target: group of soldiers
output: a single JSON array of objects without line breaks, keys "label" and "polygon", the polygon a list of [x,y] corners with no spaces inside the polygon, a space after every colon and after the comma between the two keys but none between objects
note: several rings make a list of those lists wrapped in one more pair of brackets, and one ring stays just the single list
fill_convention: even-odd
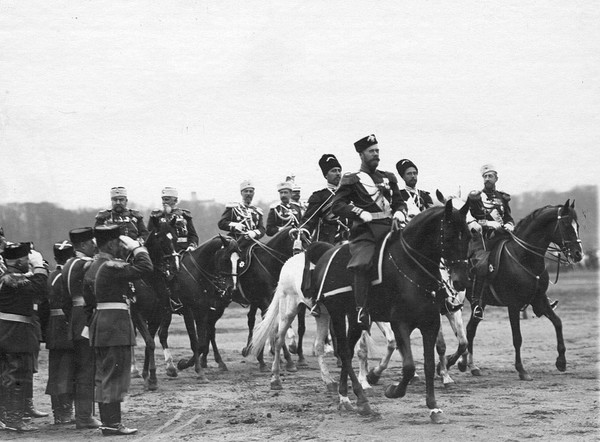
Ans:
[{"label": "group of soldiers", "polygon": [[[127,189],[115,186],[110,192],[112,207],[97,214],[94,227],[82,227],[69,231],[69,240],[54,244],[54,258],[58,266],[50,273],[46,260],[27,243],[2,243],[0,275],[0,427],[21,432],[36,431],[29,417],[46,415],[35,410],[31,401],[33,377],[43,329],[49,356],[49,372],[46,393],[50,395],[55,424],[74,424],[77,429],[101,428],[104,435],[126,435],[137,432],[121,423],[121,403],[127,393],[130,380],[131,348],[135,343],[135,336],[128,309],[131,282],[151,272],[153,265],[143,245],[151,232],[166,224],[175,229],[174,246],[179,253],[195,250],[199,242],[190,211],[178,207],[178,191],[166,186],[162,191],[162,208],[152,211],[146,226],[140,212],[128,207]],[[305,205],[300,199],[300,189],[291,178],[277,185],[280,201],[270,206],[265,228],[262,209],[252,204],[255,187],[250,179],[240,183],[241,202],[227,205],[217,226],[237,240],[242,249],[259,240],[266,234],[270,236],[289,226],[309,230],[312,240],[337,244],[348,241],[351,255],[348,267],[352,272],[358,322],[365,328],[371,324],[366,304],[375,247],[391,229],[394,222],[401,228],[419,213],[434,205],[430,194],[417,188],[418,168],[412,161],[403,158],[395,166],[405,185],[401,189],[396,174],[379,170],[380,150],[376,136],[372,134],[353,143],[360,160],[359,172],[342,174],[342,167],[334,154],[324,154],[318,162],[327,186],[313,193]],[[496,190],[497,170],[490,164],[481,168],[484,189],[469,193],[471,212],[469,223],[474,238],[471,256],[475,265],[485,261],[485,250],[490,248],[489,242],[512,232],[514,225],[509,205],[510,195]],[[475,276],[476,288],[473,301],[475,314],[482,319],[483,314],[477,293],[483,291],[484,278]],[[319,301],[313,292],[313,316],[320,315]],[[47,299],[47,313],[36,312],[35,306]],[[93,415],[93,403],[98,402],[100,422]]]}]

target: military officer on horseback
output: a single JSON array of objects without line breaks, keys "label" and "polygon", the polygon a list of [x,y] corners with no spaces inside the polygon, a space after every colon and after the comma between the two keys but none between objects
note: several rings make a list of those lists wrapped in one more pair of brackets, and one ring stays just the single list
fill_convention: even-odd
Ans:
[{"label": "military officer on horseback", "polygon": [[410,220],[419,213],[428,208],[434,205],[429,192],[424,191],[416,188],[418,177],[418,168],[410,159],[402,159],[395,165],[398,173],[405,183],[405,188],[400,190],[401,198],[406,202],[407,210],[407,217]]},{"label": "military officer on horseback", "polygon": [[514,231],[514,223],[509,205],[510,195],[495,188],[498,180],[497,168],[490,164],[484,164],[480,170],[484,183],[483,191],[471,191],[468,197],[470,205],[470,215],[469,227],[474,233],[470,246],[469,254],[475,276],[474,280],[472,301],[473,316],[479,319],[483,319],[483,309],[480,304],[482,295],[485,288],[485,281],[488,270],[488,263],[489,251],[493,249],[494,245],[502,239],[509,237],[509,232]]},{"label": "military officer on horseback", "polygon": [[193,250],[198,246],[199,239],[195,229],[190,210],[178,208],[178,192],[176,188],[170,187],[166,187],[162,189],[161,199],[162,197],[162,209],[152,210],[148,224],[148,231],[159,231],[161,223],[167,223],[172,225],[175,229],[177,237],[174,239],[176,252]]},{"label": "military officer on horseback", "polygon": [[128,201],[126,188],[122,187],[113,187],[110,192],[112,208],[110,209],[99,211],[96,217],[95,226],[104,225],[118,225],[121,229],[121,233],[139,241],[142,243],[147,239],[148,231],[143,220],[143,216],[139,211],[127,208]]},{"label": "military officer on horseback", "polygon": [[348,268],[354,275],[353,289],[357,306],[359,324],[363,327],[368,327],[370,323],[370,318],[366,308],[370,279],[369,272],[371,268],[376,246],[390,230],[394,218],[403,226],[406,222],[406,205],[401,197],[396,176],[392,173],[381,171],[377,169],[380,160],[378,143],[376,137],[372,134],[357,141],[353,144],[361,159],[361,166],[359,172],[345,174],[342,179],[332,203],[332,210],[335,215],[353,220],[350,236],[350,251],[351,257],[348,264]]},{"label": "military officer on horseback", "polygon": [[229,232],[229,236],[233,237],[238,243],[240,248],[244,249],[255,241],[263,237],[265,233],[263,221],[263,210],[251,204],[254,196],[255,190],[254,184],[249,180],[245,180],[240,183],[240,191],[242,198],[242,202],[238,203],[228,203],[218,223],[219,229]]},{"label": "military officer on horseback", "polygon": [[277,185],[280,198],[280,202],[271,205],[267,218],[266,232],[268,236],[273,236],[282,229],[290,226],[293,227],[299,227],[301,216],[301,208],[296,204],[291,202],[291,197],[293,185],[290,181],[286,181]]}]

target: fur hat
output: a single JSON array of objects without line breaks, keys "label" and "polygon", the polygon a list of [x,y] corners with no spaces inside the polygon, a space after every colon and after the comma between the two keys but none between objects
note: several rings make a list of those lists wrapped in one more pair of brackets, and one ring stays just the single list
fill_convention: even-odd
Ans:
[{"label": "fur hat", "polygon": [[329,171],[334,168],[339,167],[341,170],[341,166],[337,158],[332,154],[324,154],[319,161],[319,166],[321,169],[324,176],[326,176]]},{"label": "fur hat", "polygon": [[417,167],[411,160],[407,159],[402,159],[396,164],[396,168],[401,178],[407,170],[408,169],[412,167],[414,167],[418,174],[418,169]]},{"label": "fur hat", "polygon": [[98,246],[102,246],[112,240],[119,238],[120,234],[120,229],[118,225],[110,225],[106,226],[103,225],[94,227],[94,236],[96,240]]},{"label": "fur hat", "polygon": [[74,229],[69,232],[69,238],[72,243],[81,243],[90,240],[94,238],[94,232],[92,227],[83,227]]},{"label": "fur hat", "polygon": [[279,191],[284,190],[286,189],[291,191],[293,190],[293,186],[291,182],[287,181],[280,183],[277,186],[277,190]]},{"label": "fur hat", "polygon": [[362,152],[369,147],[378,143],[376,138],[374,134],[372,134],[368,136],[361,139],[354,143],[355,148],[358,153]]},{"label": "fur hat", "polygon": [[55,243],[53,247],[54,257],[56,262],[60,264],[65,262],[71,257],[75,256],[73,245],[67,241],[62,241],[64,242]]},{"label": "fur hat", "polygon": [[30,251],[30,247],[29,243],[10,243],[5,246],[4,252],[3,250],[2,254],[3,258],[7,260],[15,260],[24,257],[28,255]]}]

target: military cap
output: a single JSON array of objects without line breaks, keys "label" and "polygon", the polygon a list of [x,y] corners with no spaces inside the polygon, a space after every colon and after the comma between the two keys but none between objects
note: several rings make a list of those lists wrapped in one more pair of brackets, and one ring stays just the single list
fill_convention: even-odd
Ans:
[{"label": "military cap", "polygon": [[255,187],[252,181],[248,179],[246,179],[240,183],[240,191],[242,191],[249,188],[255,189]]},{"label": "military cap", "polygon": [[24,257],[28,255],[30,251],[30,247],[29,243],[10,243],[5,246],[4,252],[3,250],[2,254],[3,258],[7,260],[15,260]]},{"label": "military cap", "polygon": [[497,174],[497,171],[494,165],[490,164],[485,164],[480,168],[480,172],[482,176],[489,172],[493,172]]},{"label": "military cap", "polygon": [[286,189],[292,191],[293,187],[292,188],[292,183],[288,181],[284,181],[286,182],[282,182],[277,185],[277,191],[286,190]]},{"label": "military cap", "polygon": [[292,189],[293,192],[300,192],[301,190],[301,186],[297,184],[294,183]]},{"label": "military cap", "polygon": [[329,171],[334,168],[339,167],[341,170],[341,166],[337,158],[332,154],[324,154],[319,161],[319,166],[321,169],[324,176],[326,176]]},{"label": "military cap", "polygon": [[118,225],[110,225],[106,226],[104,225],[94,227],[94,236],[98,245],[99,246],[103,245],[112,240],[119,238],[120,234],[120,229]]},{"label": "military cap", "polygon": [[411,160],[407,159],[402,159],[396,164],[396,168],[401,178],[407,170],[412,167],[416,169],[417,173],[418,172],[418,168],[417,167]]},{"label": "military cap", "polygon": [[66,241],[59,242],[54,244],[53,249],[55,260],[59,263],[63,263],[71,257],[75,256],[75,252],[73,246],[70,242],[65,240]]},{"label": "military cap", "polygon": [[161,196],[175,197],[177,198],[178,196],[178,192],[176,188],[172,187],[164,187],[162,190],[162,192]]},{"label": "military cap", "polygon": [[374,134],[365,137],[355,142],[354,145],[357,152],[360,153],[371,146],[376,144],[378,143],[376,138]]},{"label": "military cap", "polygon": [[110,191],[110,194],[111,198],[122,197],[127,197],[127,191],[125,187],[112,187]]},{"label": "military cap", "polygon": [[69,232],[69,238],[72,243],[80,243],[94,239],[94,231],[92,227],[83,227],[74,229]]}]

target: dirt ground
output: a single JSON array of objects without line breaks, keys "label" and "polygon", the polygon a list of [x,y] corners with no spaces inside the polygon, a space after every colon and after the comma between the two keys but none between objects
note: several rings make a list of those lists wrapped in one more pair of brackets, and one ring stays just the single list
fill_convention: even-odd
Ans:
[{"label": "dirt ground", "polygon": [[[600,440],[599,403],[598,274],[580,271],[562,275],[559,284],[551,287],[549,296],[561,300],[557,311],[562,320],[567,351],[567,372],[561,373],[555,368],[556,350],[554,329],[548,320],[535,318],[529,309],[530,319],[522,321],[523,346],[522,351],[524,363],[534,381],[520,381],[513,366],[514,356],[507,313],[504,308],[487,308],[485,321],[480,325],[475,345],[476,362],[484,374],[478,378],[453,368],[454,387],[446,389],[436,379],[436,397],[449,422],[444,424],[431,424],[425,403],[423,382],[412,384],[403,400],[389,400],[383,394],[384,387],[400,377],[400,356],[395,354],[388,370],[370,396],[371,405],[378,415],[364,418],[355,413],[338,411],[336,394],[327,393],[321,380],[311,344],[315,334],[314,320],[307,318],[307,355],[309,368],[285,374],[283,390],[278,392],[269,390],[270,373],[260,373],[256,361],[242,358],[240,351],[246,340],[246,310],[232,305],[217,325],[218,343],[229,370],[222,373],[211,359],[207,373],[211,383],[199,385],[192,370],[180,372],[178,378],[167,378],[161,355],[158,351],[159,389],[154,392],[145,391],[142,379],[133,379],[130,394],[123,406],[124,423],[139,429],[138,434],[117,439],[157,441],[184,440],[259,441],[323,440],[328,441],[440,440],[507,441],[540,440],[581,441]],[[52,425],[52,418],[35,420],[41,431],[33,436],[1,432],[0,440],[50,440],[77,441],[103,438],[98,430],[80,430]],[[47,376],[47,351],[41,351],[40,370],[34,381],[36,407],[50,412],[50,399],[44,393]],[[189,356],[187,336],[180,317],[175,317],[169,342],[176,359]],[[413,333],[413,350],[420,363],[416,369],[422,374],[422,350],[420,333]],[[450,348],[455,348],[455,341],[445,321],[443,327]],[[383,355],[385,342],[376,329],[373,335]],[[339,373],[332,355],[327,358],[333,374]],[[137,360],[142,363],[142,347],[138,345]]]}]

